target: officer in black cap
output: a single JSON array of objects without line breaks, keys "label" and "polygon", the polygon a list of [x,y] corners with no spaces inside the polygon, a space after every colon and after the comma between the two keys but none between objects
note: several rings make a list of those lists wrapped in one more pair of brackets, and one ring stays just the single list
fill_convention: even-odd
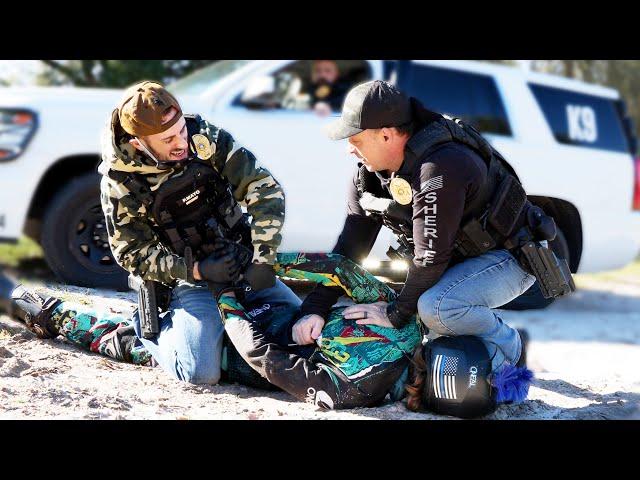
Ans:
[{"label": "officer in black cap", "polygon": [[[531,218],[552,220],[529,202],[512,168],[475,130],[459,121],[428,110],[415,97],[408,98],[393,85],[377,80],[355,86],[346,97],[340,118],[329,127],[330,139],[348,139],[348,150],[359,162],[349,189],[347,219],[333,251],[359,262],[368,255],[382,226],[390,227],[398,237],[400,248],[388,251],[389,257],[408,259],[409,267],[404,287],[395,302],[352,306],[345,310],[345,317],[358,323],[400,328],[417,312],[425,325],[436,334],[451,336],[469,335],[480,337],[491,347],[490,355],[494,369],[503,364],[525,366],[522,341],[517,331],[503,322],[495,310],[525,292],[535,281],[533,268],[526,268],[516,251],[521,246],[514,234],[533,225]],[[293,338],[299,344],[311,344],[320,333],[328,311],[342,293],[336,288],[319,286],[304,300],[301,317],[293,327]]]}]

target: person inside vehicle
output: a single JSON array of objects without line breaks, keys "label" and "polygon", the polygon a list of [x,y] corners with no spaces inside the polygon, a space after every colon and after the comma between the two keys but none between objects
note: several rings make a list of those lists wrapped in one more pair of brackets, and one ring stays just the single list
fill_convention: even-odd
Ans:
[{"label": "person inside vehicle", "polygon": [[349,88],[348,84],[341,80],[339,67],[336,61],[332,60],[313,60],[311,68],[311,84],[308,92],[311,99],[311,107],[315,113],[321,116],[327,116],[334,111],[339,111],[341,108]]},{"label": "person inside vehicle", "polygon": [[[308,75],[286,70],[280,72],[275,75],[275,88],[276,92],[273,97],[260,97],[260,101],[263,108],[273,104],[274,98],[278,101],[280,108],[299,111],[312,110],[319,116],[327,116],[334,111],[339,111],[345,98],[351,83],[343,79],[337,62],[333,60],[315,60],[311,62]],[[304,76],[307,80],[303,80]]]}]

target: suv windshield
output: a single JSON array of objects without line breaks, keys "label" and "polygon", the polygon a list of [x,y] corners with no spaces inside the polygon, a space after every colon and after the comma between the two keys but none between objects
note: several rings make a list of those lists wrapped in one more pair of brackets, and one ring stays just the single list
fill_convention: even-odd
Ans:
[{"label": "suv windshield", "polygon": [[239,69],[251,61],[249,60],[224,60],[216,62],[209,66],[200,69],[169,85],[168,90],[177,95],[198,95],[202,93],[215,82]]}]

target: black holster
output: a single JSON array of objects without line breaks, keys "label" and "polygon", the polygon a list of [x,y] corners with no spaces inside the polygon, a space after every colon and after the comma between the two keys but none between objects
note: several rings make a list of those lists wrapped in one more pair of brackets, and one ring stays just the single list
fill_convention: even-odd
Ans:
[{"label": "black holster", "polygon": [[165,286],[159,282],[148,280],[144,280],[140,277],[133,275],[128,276],[129,287],[138,292],[138,308],[140,323],[140,327],[143,338],[147,339],[151,339],[157,336],[160,331],[159,320],[159,313],[166,310],[170,301],[170,288]]},{"label": "black holster", "polygon": [[519,249],[521,265],[533,275],[537,278],[543,298],[554,298],[568,294],[576,290],[575,284],[568,266],[566,259],[557,257],[553,251],[537,242],[529,241]]},{"label": "black holster", "polygon": [[530,206],[527,212],[527,225],[523,227],[514,235],[505,242],[505,247],[511,251],[525,270],[536,277],[544,298],[555,298],[573,292],[576,288],[566,259],[557,257],[551,248],[544,246],[539,242],[554,240],[557,231],[553,218],[546,215],[540,207]]}]

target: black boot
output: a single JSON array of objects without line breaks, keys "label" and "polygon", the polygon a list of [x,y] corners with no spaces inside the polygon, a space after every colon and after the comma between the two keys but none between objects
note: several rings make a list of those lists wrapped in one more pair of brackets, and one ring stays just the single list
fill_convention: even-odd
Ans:
[{"label": "black boot", "polygon": [[517,363],[516,362],[516,367],[521,368],[526,368],[527,366],[526,359],[527,361],[527,351],[529,340],[529,336],[528,332],[524,329],[516,329],[520,336],[522,348],[520,357]]},{"label": "black boot", "polygon": [[10,278],[5,275],[0,271],[0,312],[5,314],[12,315],[12,306],[11,293],[16,285]]},{"label": "black boot", "polygon": [[25,322],[28,329],[34,333],[40,338],[56,338],[59,334],[59,330],[52,320],[51,315],[53,311],[62,301],[54,297],[49,297],[45,299],[36,293],[28,290],[23,285],[18,285],[13,291],[11,295],[12,299],[12,310],[13,316]]}]

